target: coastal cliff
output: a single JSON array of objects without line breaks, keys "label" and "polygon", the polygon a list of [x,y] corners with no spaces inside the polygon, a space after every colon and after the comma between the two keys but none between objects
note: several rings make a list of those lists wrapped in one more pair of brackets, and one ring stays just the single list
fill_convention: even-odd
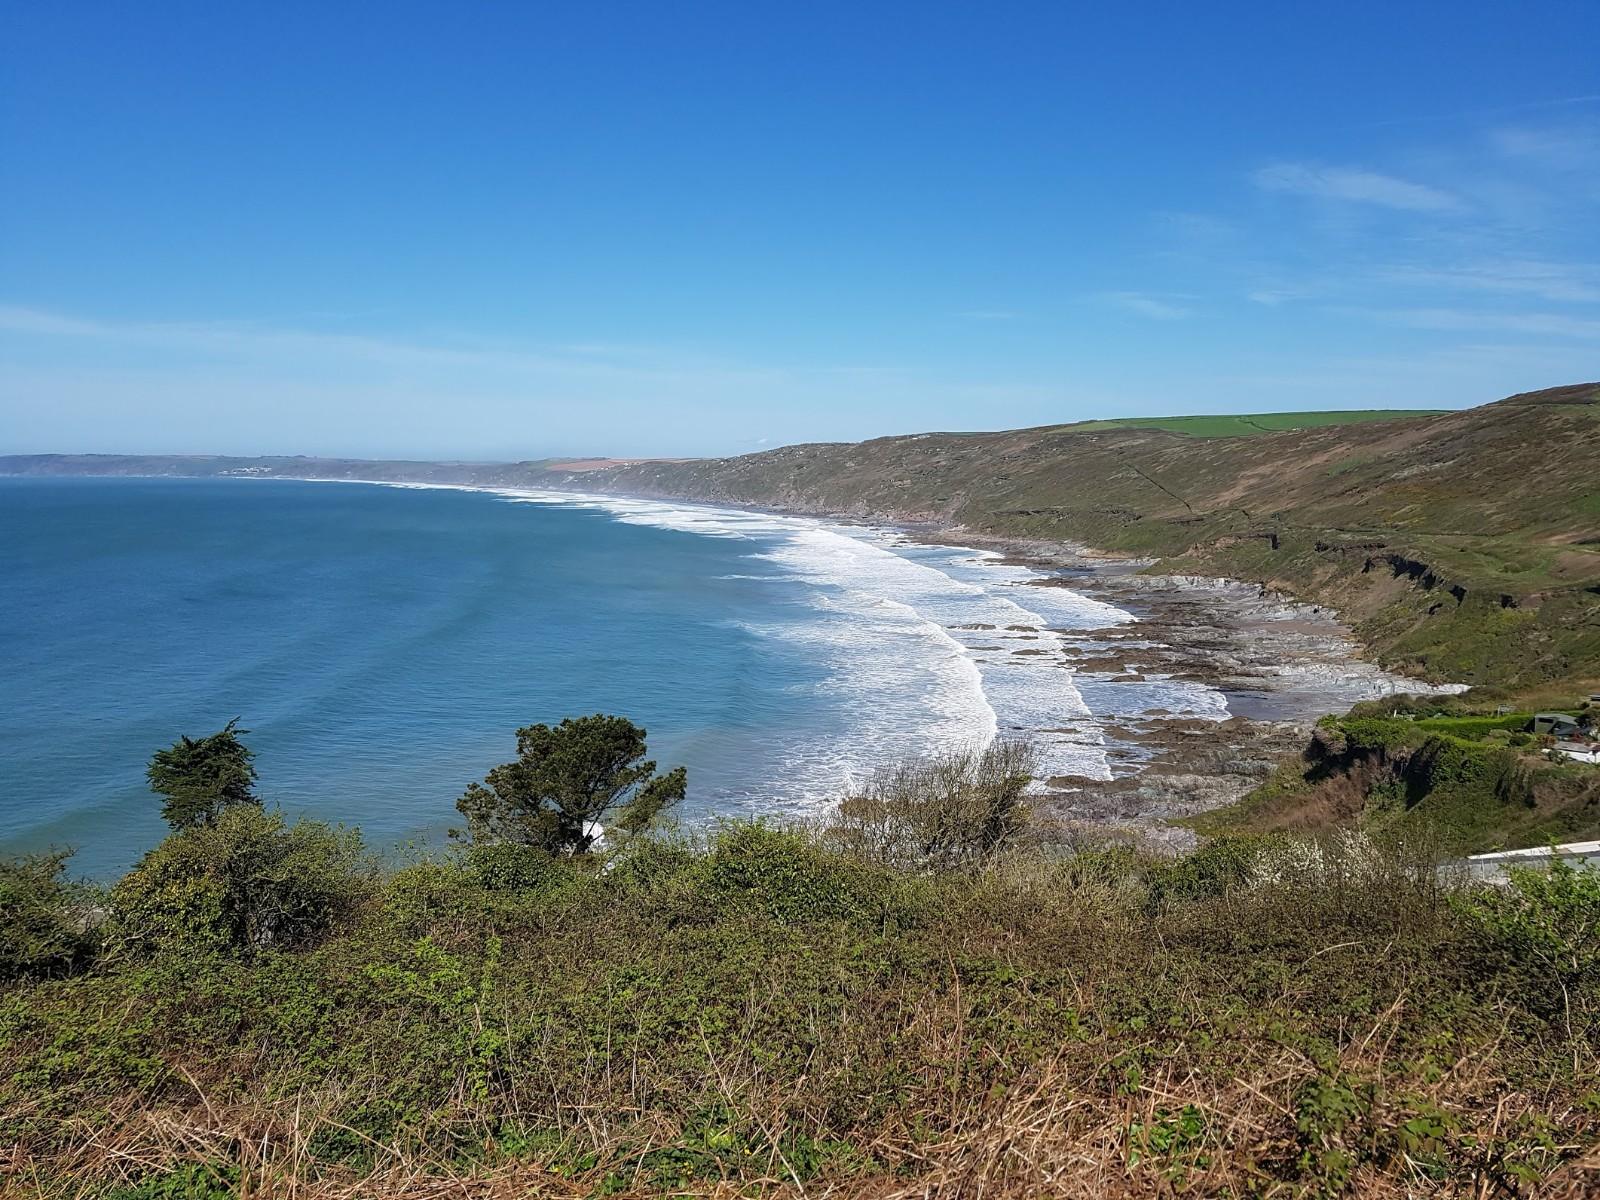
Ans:
[{"label": "coastal cliff", "polygon": [[1189,421],[1096,422],[985,434],[925,434],[850,444],[801,445],[729,459],[638,463],[571,474],[545,469],[540,477],[564,486],[867,519],[923,523],[1021,541],[1076,544],[1114,555],[1149,559],[1151,572],[1237,578],[1337,609],[1379,663],[1419,677],[1530,691],[1597,682],[1600,673],[1600,384],[1583,384],[1518,395],[1480,408],[1276,430],[1223,424],[1220,433]]}]

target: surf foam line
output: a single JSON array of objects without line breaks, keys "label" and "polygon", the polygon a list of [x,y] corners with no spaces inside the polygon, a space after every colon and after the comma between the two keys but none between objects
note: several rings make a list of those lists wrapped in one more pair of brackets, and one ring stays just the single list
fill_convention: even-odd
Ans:
[{"label": "surf foam line", "polygon": [[[984,550],[916,544],[894,530],[702,505],[542,490],[488,489],[510,501],[596,509],[621,522],[713,537],[750,540],[752,560],[773,563],[785,578],[806,583],[823,621],[765,629],[761,633],[807,640],[832,664],[834,694],[850,696],[867,728],[881,733],[852,748],[853,772],[920,753],[986,744],[1000,734],[1028,739],[1039,749],[1041,777],[1111,778],[1101,720],[1085,701],[1062,654],[1074,634],[1135,621],[1133,614],[1066,589],[1027,586],[1044,576]],[[1227,715],[1221,697],[1168,694],[1196,690],[1180,684],[1159,696],[1159,706],[1178,711]]]},{"label": "surf foam line", "polygon": [[961,587],[947,578],[811,520],[694,505],[503,488],[497,492],[509,501],[597,509],[618,522],[751,543],[747,557],[756,569],[768,564],[775,569],[757,576],[799,584],[802,599],[769,621],[743,626],[749,633],[803,644],[806,655],[826,670],[826,680],[817,686],[818,696],[849,714],[848,728],[806,753],[826,759],[828,764],[793,762],[782,765],[810,781],[814,801],[835,802],[841,790],[878,765],[921,754],[986,746],[998,732],[998,717],[988,699],[980,669],[958,640],[915,602],[918,594],[940,586]]},{"label": "surf foam line", "polygon": [[[774,577],[807,584],[820,621],[764,626],[749,632],[809,642],[832,672],[828,692],[857,712],[857,726],[837,743],[826,767],[800,753],[787,765],[810,801],[832,803],[851,782],[879,764],[933,751],[985,745],[997,735],[1026,738],[1041,752],[1040,777],[1111,779],[1106,726],[1131,719],[1180,715],[1220,721],[1230,716],[1225,696],[1214,688],[1148,671],[1135,682],[1074,673],[1062,654],[1097,631],[1138,622],[1135,615],[1067,588],[1035,586],[1050,577],[985,549],[918,543],[899,530],[683,502],[648,500],[579,492],[457,484],[370,481],[388,486],[486,492],[512,502],[597,510],[620,522],[712,537],[752,541],[751,558],[780,568]],[[1139,644],[1136,637],[1116,643],[1127,651]],[[1121,746],[1118,757],[1138,759]]]}]

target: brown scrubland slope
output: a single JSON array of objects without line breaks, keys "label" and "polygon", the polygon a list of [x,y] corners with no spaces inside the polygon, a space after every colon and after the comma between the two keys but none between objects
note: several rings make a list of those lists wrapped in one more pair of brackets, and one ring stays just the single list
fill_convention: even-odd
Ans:
[{"label": "brown scrubland slope", "polygon": [[1339,608],[1382,662],[1423,676],[1522,689],[1591,682],[1600,674],[1600,384],[1583,384],[1524,394],[1474,409],[1303,428],[1203,435],[1157,424],[1097,422],[982,434],[922,434],[850,444],[801,445],[735,458],[673,463],[647,462],[583,474],[584,487],[856,517],[937,522],[989,535],[1074,542],[1105,551],[1151,557],[1159,570],[1235,576]]}]

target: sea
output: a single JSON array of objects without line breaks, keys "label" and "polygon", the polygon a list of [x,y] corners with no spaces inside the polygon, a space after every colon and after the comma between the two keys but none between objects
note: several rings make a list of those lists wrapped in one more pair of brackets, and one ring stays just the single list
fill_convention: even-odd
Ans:
[{"label": "sea", "polygon": [[999,734],[1036,742],[1047,775],[1110,778],[1107,724],[1146,711],[1226,718],[1227,699],[1202,685],[1157,677],[1110,687],[1074,673],[1060,649],[1137,618],[990,551],[924,543],[900,530],[695,505],[541,491],[248,478],[0,478],[0,854],[72,847],[74,875],[113,878],[159,841],[165,829],[143,775],[151,753],[184,735],[207,735],[236,717],[255,753],[261,797],[288,812],[360,827],[370,846],[401,856],[443,845],[464,786],[514,754],[517,727],[595,712],[620,713],[646,728],[652,758],[688,769],[688,797],[677,819],[692,826],[730,817],[815,818],[884,764],[984,744]]}]

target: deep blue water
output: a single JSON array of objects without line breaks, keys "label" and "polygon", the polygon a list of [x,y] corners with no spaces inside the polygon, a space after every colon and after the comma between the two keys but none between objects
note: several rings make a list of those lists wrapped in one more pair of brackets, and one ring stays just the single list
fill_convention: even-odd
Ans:
[{"label": "deep blue water", "polygon": [[[287,809],[360,826],[375,847],[441,840],[463,786],[513,754],[517,726],[595,711],[620,712],[647,727],[656,760],[690,768],[689,821],[717,813],[788,813],[817,806],[877,761],[988,738],[999,728],[1066,724],[1091,716],[1068,671],[1046,672],[999,642],[1045,635],[1013,631],[1023,579],[968,551],[912,546],[886,533],[681,506],[435,489],[270,480],[0,479],[0,851],[74,845],[76,873],[105,877],[129,866],[164,833],[142,773],[149,754],[182,734],[207,734],[237,715],[257,753],[261,795]],[[1059,589],[1026,589],[1055,607],[1024,615],[1041,626],[1088,628],[1122,616]],[[1097,733],[1089,720],[1056,747],[1078,771],[1105,770]],[[959,631],[986,618],[994,631]]]}]

